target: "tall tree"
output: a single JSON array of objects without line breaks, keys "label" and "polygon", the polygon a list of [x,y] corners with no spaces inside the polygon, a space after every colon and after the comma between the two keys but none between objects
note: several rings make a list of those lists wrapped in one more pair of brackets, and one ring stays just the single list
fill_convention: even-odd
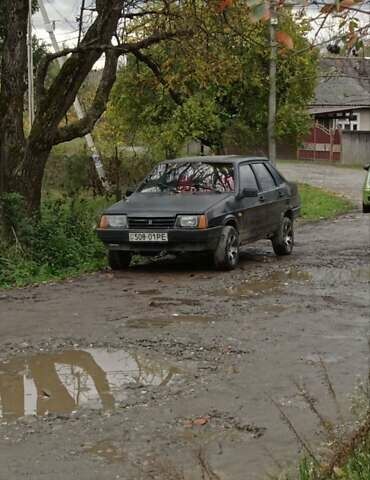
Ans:
[{"label": "tall tree", "polygon": [[[97,121],[103,113],[116,77],[118,57],[133,50],[139,51],[164,40],[174,38],[182,33],[173,30],[170,18],[173,8],[177,8],[177,1],[162,1],[112,0],[108,2],[101,0],[95,1],[95,14],[92,22],[77,47],[66,50],[60,54],[48,54],[43,57],[38,67],[36,82],[36,113],[35,120],[28,137],[25,136],[23,121],[24,99],[26,88],[25,77],[27,56],[26,39],[27,34],[28,0],[1,0],[3,4],[2,14],[4,19],[3,45],[0,84],[0,194],[11,191],[17,191],[24,195],[29,212],[37,210],[40,204],[42,184],[47,159],[53,146],[82,136],[91,131]],[[84,81],[96,63],[104,53],[105,65],[99,86],[84,119],[65,125],[63,121]],[[129,35],[121,28],[123,19],[145,24],[148,16],[158,18],[154,28],[146,32],[142,29],[139,35]],[[45,81],[50,64],[61,54],[68,57],[57,76],[52,81],[50,86],[46,86]]]},{"label": "tall tree", "polygon": [[[269,78],[268,26],[264,22],[253,23],[243,6],[230,10],[226,16],[215,15],[214,11],[203,11],[202,16],[202,26],[187,42],[155,45],[143,56],[140,52],[131,56],[126,66],[121,69],[106,116],[106,121],[115,135],[129,143],[146,144],[158,158],[176,155],[187,139],[197,139],[217,152],[223,152],[225,146],[236,148],[246,151],[263,150],[267,142]],[[278,49],[277,94],[278,101],[277,134],[280,140],[295,140],[305,133],[310,124],[307,106],[315,90],[317,50],[310,50],[307,38],[308,27],[306,21],[296,23],[288,11],[281,14],[281,26],[294,41],[296,54],[291,54],[284,48]]]}]

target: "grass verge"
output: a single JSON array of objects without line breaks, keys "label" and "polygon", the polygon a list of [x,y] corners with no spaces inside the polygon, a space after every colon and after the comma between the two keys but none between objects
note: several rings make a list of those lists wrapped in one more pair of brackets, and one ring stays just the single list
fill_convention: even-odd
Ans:
[{"label": "grass verge", "polygon": [[318,220],[334,218],[341,214],[347,213],[353,210],[355,206],[351,201],[346,198],[307,184],[299,184],[299,191],[301,198],[302,205],[301,214],[302,219],[308,221],[316,221]]},{"label": "grass verge", "polygon": [[17,195],[11,194],[1,200],[3,233],[0,237],[0,288],[19,287],[31,284],[77,276],[83,273],[95,271],[106,265],[105,247],[98,239],[94,230],[101,212],[107,204],[112,202],[102,198],[73,198],[51,197],[44,199],[39,218],[35,219],[29,219],[25,211],[22,198]]}]

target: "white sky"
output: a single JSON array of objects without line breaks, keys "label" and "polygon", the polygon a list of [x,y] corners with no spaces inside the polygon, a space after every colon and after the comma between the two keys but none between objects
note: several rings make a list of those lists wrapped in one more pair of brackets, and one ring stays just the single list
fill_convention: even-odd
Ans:
[{"label": "white sky", "polygon": [[[55,33],[58,41],[62,47],[64,43],[71,45],[78,39],[78,24],[75,18],[79,16],[80,10],[81,0],[44,0],[45,7],[49,15],[50,20],[55,22]],[[43,27],[43,21],[40,13],[36,13],[33,18],[33,24],[37,38],[44,40],[46,44],[50,44],[49,36],[48,35]]]}]

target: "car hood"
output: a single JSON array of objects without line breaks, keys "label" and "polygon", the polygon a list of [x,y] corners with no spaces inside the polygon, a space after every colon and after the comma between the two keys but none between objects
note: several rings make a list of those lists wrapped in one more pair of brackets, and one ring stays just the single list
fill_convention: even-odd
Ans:
[{"label": "car hood", "polygon": [[123,214],[141,216],[174,216],[177,214],[200,214],[205,212],[209,209],[233,195],[232,193],[221,193],[182,194],[134,193],[126,200],[122,200],[106,210],[106,214]]}]

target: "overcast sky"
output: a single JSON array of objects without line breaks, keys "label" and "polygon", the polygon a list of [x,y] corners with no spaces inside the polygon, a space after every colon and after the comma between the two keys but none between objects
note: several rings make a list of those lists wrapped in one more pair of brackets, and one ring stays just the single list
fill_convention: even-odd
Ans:
[{"label": "overcast sky", "polygon": [[[79,15],[80,10],[81,0],[44,0],[45,6],[50,18],[50,20],[55,22],[55,33],[58,41],[62,46],[64,42],[72,43],[78,37],[78,25],[76,19]],[[33,16],[33,23],[37,37],[44,40],[47,43],[49,43],[49,38],[43,26],[43,21],[39,12]]]}]

